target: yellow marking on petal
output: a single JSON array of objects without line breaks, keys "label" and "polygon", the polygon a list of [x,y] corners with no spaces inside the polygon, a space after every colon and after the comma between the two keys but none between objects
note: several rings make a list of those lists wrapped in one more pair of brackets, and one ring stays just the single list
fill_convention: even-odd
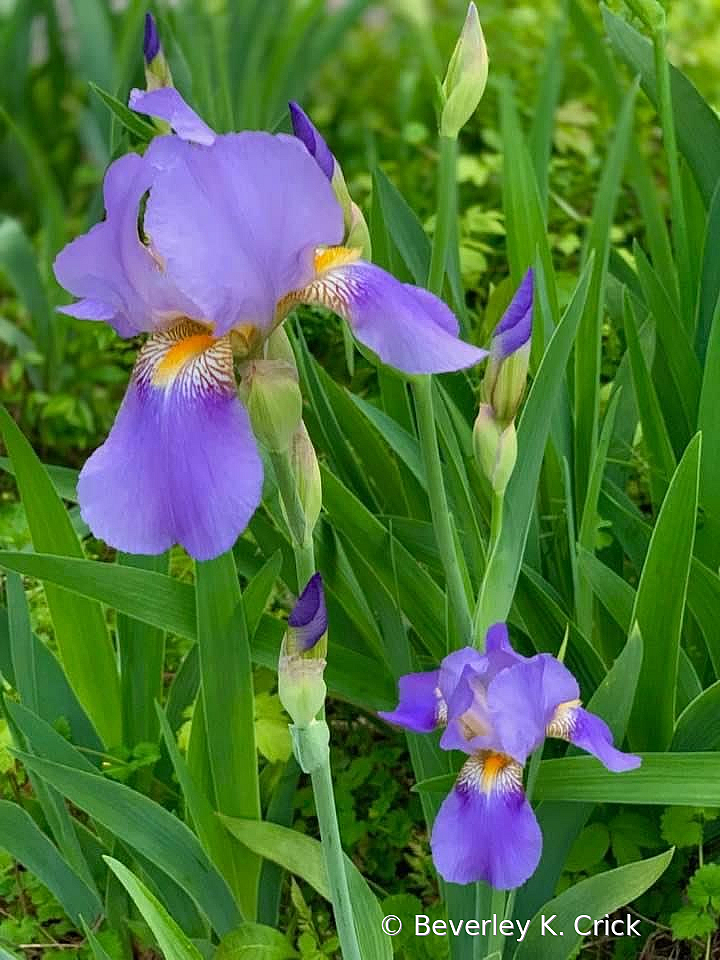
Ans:
[{"label": "yellow marking on petal", "polygon": [[352,263],[359,259],[361,255],[361,249],[341,246],[327,248],[323,250],[316,252],[314,262],[316,273],[321,274],[331,269]]},{"label": "yellow marking on petal", "polygon": [[168,386],[187,363],[199,356],[217,342],[217,338],[205,333],[197,333],[180,340],[169,349],[154,371],[153,384],[157,386]]},{"label": "yellow marking on petal", "polygon": [[501,753],[490,752],[485,756],[483,761],[482,784],[484,790],[490,790],[494,782],[507,766],[513,762],[511,757]]}]

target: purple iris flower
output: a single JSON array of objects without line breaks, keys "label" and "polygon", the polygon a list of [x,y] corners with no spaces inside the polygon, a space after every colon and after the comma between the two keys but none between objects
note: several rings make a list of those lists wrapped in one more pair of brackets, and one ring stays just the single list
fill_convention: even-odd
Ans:
[{"label": "purple iris flower", "polygon": [[603,720],[582,708],[577,681],[561,662],[547,653],[527,658],[516,653],[510,645],[506,625],[501,623],[489,628],[484,654],[468,647],[450,654],[436,671],[406,675],[400,679],[400,703],[394,711],[380,714],[383,719],[418,733],[443,728],[440,746],[447,750],[460,750],[469,755],[454,786],[440,808],[432,831],[431,844],[434,864],[445,881],[463,884],[483,880],[498,889],[511,889],[521,885],[534,873],[541,855],[542,837],[538,822],[523,790],[523,768],[528,757],[548,737],[559,737],[595,755],[610,770],[617,772],[638,768],[641,759],[614,748],[611,732]]},{"label": "purple iris flower", "polygon": [[69,244],[54,261],[58,282],[80,300],[62,309],[73,317],[109,322],[122,338],[145,334],[127,392],[107,441],[89,458],[79,477],[78,492],[82,515],[95,535],[126,552],[156,554],[179,542],[197,559],[209,559],[232,547],[260,502],[263,477],[262,464],[246,411],[237,397],[236,378],[261,350],[265,340],[299,302],[325,306],[346,318],[358,339],[389,364],[411,374],[451,371],[477,364],[487,353],[459,340],[457,320],[445,304],[422,289],[401,283],[344,245],[343,213],[326,176],[296,137],[256,132],[216,135],[185,102],[174,88],[131,92],[130,107],[169,123],[175,133],[155,138],[143,156],[131,153],[112,163],[104,180],[105,220]]}]

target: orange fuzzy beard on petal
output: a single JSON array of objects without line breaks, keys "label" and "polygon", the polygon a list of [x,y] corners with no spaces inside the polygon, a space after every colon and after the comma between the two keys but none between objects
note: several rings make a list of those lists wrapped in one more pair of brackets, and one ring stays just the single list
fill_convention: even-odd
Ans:
[{"label": "orange fuzzy beard on petal", "polygon": [[341,246],[327,248],[315,254],[314,264],[317,273],[321,274],[336,267],[352,263],[359,259],[361,251],[357,249]]}]

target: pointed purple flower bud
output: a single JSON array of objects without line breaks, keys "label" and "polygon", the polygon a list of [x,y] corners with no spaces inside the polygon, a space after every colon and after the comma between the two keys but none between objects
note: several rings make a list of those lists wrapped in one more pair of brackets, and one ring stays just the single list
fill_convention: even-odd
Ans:
[{"label": "pointed purple flower bud", "polygon": [[288,620],[289,645],[297,652],[305,653],[312,649],[327,631],[328,620],[321,574],[316,572],[310,580],[298,600]]},{"label": "pointed purple flower bud", "polygon": [[148,65],[153,61],[160,51],[160,40],[156,22],[152,13],[147,12],[145,16],[144,35],[143,51],[145,60]]},{"label": "pointed purple flower bud", "polygon": [[527,344],[531,340],[534,284],[533,268],[529,268],[526,273],[511,302],[493,333],[491,344],[491,353],[493,357],[500,360],[505,359]]},{"label": "pointed purple flower bud", "polygon": [[504,428],[514,420],[525,392],[530,355],[534,291],[534,279],[532,267],[526,273],[511,302],[493,333],[490,350],[490,358],[483,382],[483,393],[485,401],[489,404],[500,427]]},{"label": "pointed purple flower bud", "polygon": [[317,572],[310,580],[298,600],[288,619],[288,628],[283,641],[278,666],[278,692],[281,702],[293,721],[295,727],[303,729],[312,726],[325,701],[326,689],[324,681],[325,657],[327,649],[327,613],[321,576]]},{"label": "pointed purple flower bud", "polygon": [[327,178],[332,181],[335,168],[335,159],[326,142],[308,116],[296,102],[289,102],[289,108],[294,135],[303,143]]}]

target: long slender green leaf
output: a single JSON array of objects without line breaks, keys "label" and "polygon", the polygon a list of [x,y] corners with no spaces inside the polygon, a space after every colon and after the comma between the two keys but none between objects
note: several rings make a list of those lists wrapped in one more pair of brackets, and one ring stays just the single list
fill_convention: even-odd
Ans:
[{"label": "long slender green leaf", "polygon": [[[668,375],[668,389],[660,390],[660,399],[665,415],[666,422],[670,423],[672,417],[684,426],[682,440],[685,444],[691,435],[696,421],[701,382],[700,366],[689,335],[673,305],[659,275],[653,269],[639,245],[635,243],[634,250],[636,266],[648,308],[655,324],[659,351],[667,367]],[[669,408],[672,402],[674,409]]]},{"label": "long slender green leaf", "polygon": [[34,874],[50,889],[74,922],[79,923],[82,916],[93,922],[102,913],[102,905],[98,897],[64,860],[27,812],[18,805],[8,801],[0,800],[0,845]]},{"label": "long slender green leaf", "polygon": [[593,757],[583,756],[543,761],[535,788],[538,799],[580,802],[674,805],[720,806],[720,756],[716,753],[641,753],[643,763],[638,769],[615,775],[607,770]]},{"label": "long slender green leaf", "polygon": [[697,542],[698,556],[715,571],[720,563],[720,349],[720,298],[714,308],[709,335],[699,406],[697,427],[703,433],[703,454],[700,471],[700,503],[703,509],[704,519],[698,531]]},{"label": "long slender green leaf", "polygon": [[671,750],[676,752],[720,750],[720,680],[705,690],[688,705],[679,716],[676,723],[671,746]]},{"label": "long slender green leaf", "polygon": [[68,598],[67,590],[98,600],[119,611],[153,626],[192,639],[196,639],[194,591],[191,586],[155,571],[64,556],[0,551],[0,566],[67,588],[60,595]]},{"label": "long slender green leaf", "polygon": [[[328,471],[321,467],[323,484],[324,504],[335,529],[352,543],[361,544],[366,555],[375,565],[378,575],[391,590],[394,582],[394,574],[389,559],[390,535],[381,522],[376,518]],[[444,630],[445,608],[442,591],[432,579],[403,547],[395,543],[395,550],[398,557],[398,575],[403,609],[431,651],[441,656],[444,651],[442,636]]]},{"label": "long slender green leaf", "polygon": [[653,640],[646,644],[636,703],[630,728],[630,739],[635,749],[667,748],[671,740],[675,721],[675,705],[681,632],[696,523],[700,450],[700,434],[690,443],[670,484],[654,530],[636,594],[632,621],[637,621],[643,636]]},{"label": "long slender green leaf", "polygon": [[592,461],[598,437],[601,345],[601,332],[612,224],[632,130],[634,105],[638,87],[634,84],[626,95],[620,110],[612,144],[609,150],[595,201],[590,227],[585,239],[583,251],[585,257],[594,253],[592,274],[584,310],[579,324],[574,353],[575,477],[575,492],[578,503],[585,503]]},{"label": "long slender green leaf", "polygon": [[[101,607],[97,604],[68,593],[48,583],[45,590],[62,661],[74,690],[106,745],[118,745],[121,741],[120,721],[121,717],[119,680],[113,651]],[[18,485],[35,549],[42,552],[82,558],[82,549],[74,532],[68,515],[53,487],[48,474],[23,435],[6,410],[0,408],[0,430],[14,467]]]},{"label": "long slender green leaf", "polygon": [[167,960],[203,960],[202,955],[187,937],[156,898],[150,892],[144,884],[124,865],[111,857],[104,857],[105,861],[127,891],[152,931]]},{"label": "long slender green leaf", "polygon": [[508,256],[511,266],[513,282],[517,285],[525,272],[535,261],[537,253],[541,262],[548,297],[549,317],[544,320],[544,336],[533,336],[534,343],[543,345],[558,322],[560,316],[557,298],[553,263],[548,241],[544,213],[544,207],[527,144],[521,128],[514,96],[509,83],[503,81],[500,93],[501,123],[504,146],[503,155],[504,172],[503,197],[508,244]]},{"label": "long slender green leaf", "polygon": [[[640,896],[660,878],[669,865],[675,851],[671,850],[650,859],[633,863],[593,876],[574,885],[544,905],[542,912],[534,917],[524,939],[519,945],[515,955],[516,960],[533,960],[540,957],[544,960],[565,960],[574,955],[583,938],[583,934],[577,931],[592,931],[592,920],[599,920]],[[543,927],[543,917],[551,920],[551,929],[561,935],[549,937]],[[581,916],[583,920],[578,928],[576,922]]]},{"label": "long slender green leaf", "polygon": [[431,247],[430,242],[419,220],[398,190],[380,168],[376,168],[373,177],[374,188],[377,192],[378,198],[386,226],[415,283],[419,285],[425,285],[429,270]]},{"label": "long slender green leaf", "polygon": [[[608,407],[597,447],[593,454],[589,476],[587,493],[583,509],[578,538],[578,549],[584,549],[591,553],[594,552],[599,520],[597,510],[603,475],[606,465],[611,438],[613,433],[620,395],[617,391],[612,398]],[[590,586],[581,571],[578,576],[578,593],[576,603],[579,624],[586,636],[591,636],[592,618],[592,594]]]},{"label": "long slender green leaf", "polygon": [[626,297],[624,316],[626,337],[633,379],[634,390],[643,431],[643,439],[648,459],[651,496],[655,505],[659,506],[675,468],[675,457],[663,416],[661,406],[641,349],[634,312],[630,301]]},{"label": "long slender green leaf", "polygon": [[[316,840],[291,829],[273,823],[231,819],[223,816],[223,822],[232,835],[236,837],[257,854],[280,864],[286,869],[305,880],[326,899],[330,901],[330,892],[321,844]],[[381,929],[382,913],[379,903],[365,880],[350,859],[345,857],[356,927],[362,958],[369,960],[390,960],[393,954],[391,942]]]},{"label": "long slender green leaf", "polygon": [[235,927],[241,919],[226,883],[207,858],[198,841],[188,828],[162,807],[124,785],[78,769],[29,755],[19,754],[24,764],[118,837],[168,874],[195,902],[205,914],[218,934],[222,935]]},{"label": "long slender green leaf", "polygon": [[[124,743],[128,746],[156,741],[158,737],[158,727],[154,704],[162,698],[165,638],[163,630],[148,625],[133,617],[118,615],[117,630],[123,716]],[[138,556],[123,554],[118,558],[120,563],[131,568],[154,571],[160,574],[168,573],[168,554],[156,557]]]},{"label": "long slender green leaf", "polygon": [[562,321],[555,331],[538,370],[520,420],[518,431],[518,461],[506,491],[501,535],[489,560],[484,582],[475,615],[475,637],[483,637],[490,624],[506,619],[511,605],[523,558],[544,451],[550,427],[550,415],[558,396],[579,320],[584,308],[592,266],[590,261],[582,275]]},{"label": "long slender green leaf", "polygon": [[247,922],[224,938],[212,960],[290,960],[298,955],[284,934],[278,930],[264,924]]},{"label": "long slender green leaf", "polygon": [[[670,66],[673,111],[678,143],[693,173],[706,205],[709,206],[720,176],[720,119],[683,73]],[[615,52],[636,73],[640,73],[643,90],[657,107],[657,86],[653,53],[651,43],[620,17],[603,7],[602,12],[608,37]]]},{"label": "long slender green leaf", "polygon": [[180,787],[195,830],[204,848],[230,885],[235,882],[234,869],[233,850],[231,845],[227,843],[226,833],[209,800],[193,779],[186,760],[181,754],[167,719],[158,703],[156,707],[164,741],[169,754],[175,775]]},{"label": "long slender green leaf", "polygon": [[[246,622],[234,559],[230,552],[214,560],[196,564],[197,624],[202,696],[204,709],[206,743],[218,811],[228,816],[256,819],[261,817],[255,736],[254,700],[251,660]],[[254,917],[256,913],[260,861],[246,854],[238,847],[235,851],[234,889],[245,917]]]},{"label": "long slender green leaf", "polygon": [[716,256],[716,252],[720,243],[720,186],[715,189],[708,212],[702,263],[700,287],[698,302],[695,345],[698,358],[702,366],[707,369],[705,361],[720,291],[720,265]]},{"label": "long slender green leaf", "polygon": [[537,96],[529,139],[529,148],[543,209],[547,209],[550,164],[555,113],[562,85],[564,64],[562,54],[562,48],[568,19],[564,8],[562,14],[553,25],[546,50],[539,80]]}]

